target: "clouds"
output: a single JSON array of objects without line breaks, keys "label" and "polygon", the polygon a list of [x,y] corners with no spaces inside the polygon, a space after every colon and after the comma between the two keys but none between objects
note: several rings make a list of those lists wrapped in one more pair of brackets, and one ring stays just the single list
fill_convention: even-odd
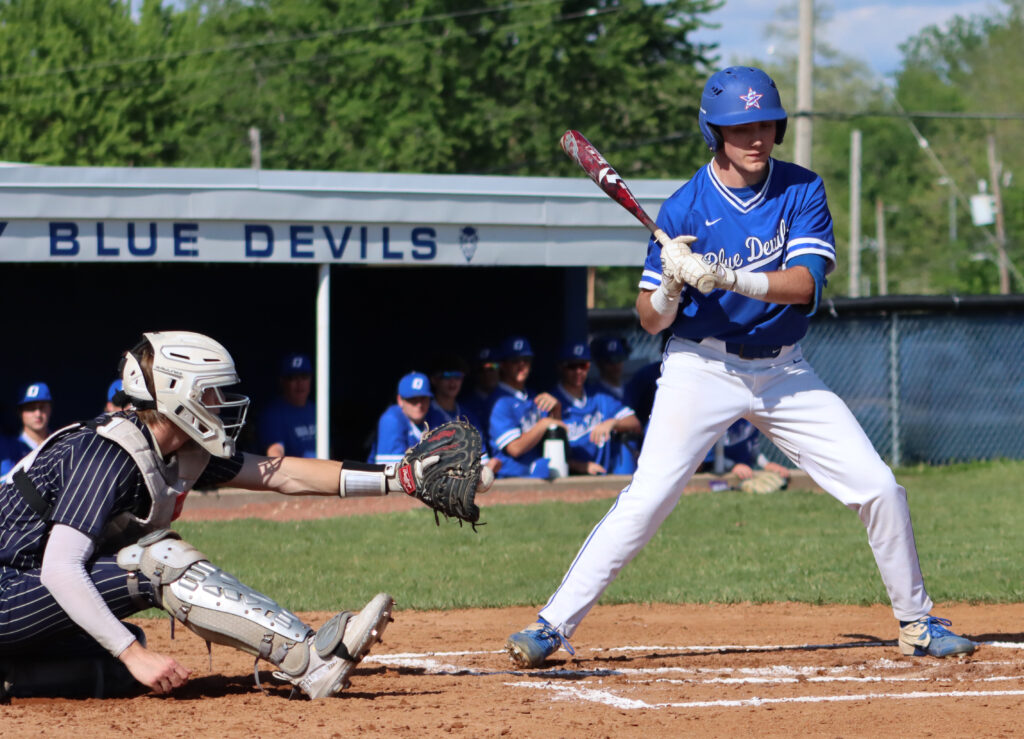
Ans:
[{"label": "clouds", "polygon": [[[832,17],[829,23],[818,31],[828,44],[845,54],[862,60],[881,76],[895,72],[902,59],[898,46],[929,24],[944,27],[953,16],[991,15],[997,6],[989,0],[896,0],[868,3],[849,0],[834,0]],[[782,24],[776,10],[790,3],[782,2],[772,3],[755,0],[727,0],[722,8],[706,17],[708,21],[720,24],[720,29],[703,30],[693,35],[693,40],[706,43],[718,42],[722,65],[741,59],[755,58],[769,60],[783,41],[765,36],[766,26],[771,23]],[[796,54],[795,42],[789,53]]]}]

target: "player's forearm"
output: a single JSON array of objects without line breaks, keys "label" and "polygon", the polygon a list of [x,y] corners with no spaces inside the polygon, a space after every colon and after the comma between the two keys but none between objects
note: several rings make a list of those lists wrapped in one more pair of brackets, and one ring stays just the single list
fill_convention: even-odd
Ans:
[{"label": "player's forearm", "polygon": [[290,457],[271,458],[245,453],[242,468],[236,477],[227,484],[249,490],[269,490],[288,495],[337,495],[339,490],[339,478],[341,470],[341,463],[336,461]]},{"label": "player's forearm", "polygon": [[520,436],[507,444],[504,448],[505,453],[512,457],[518,457],[534,448],[541,440],[550,424],[549,419],[545,418],[540,420]]},{"label": "player's forearm", "polygon": [[806,305],[814,299],[815,289],[814,279],[808,269],[802,266],[796,266],[786,270],[765,273],[768,279],[768,292],[762,299],[766,302],[782,304]]},{"label": "player's forearm", "polygon": [[630,415],[619,419],[615,422],[614,429],[619,432],[626,433],[639,433],[643,430],[639,420],[635,414]]},{"label": "player's forearm", "polygon": [[650,290],[640,290],[636,303],[636,308],[642,328],[650,334],[655,335],[670,327],[675,319],[675,313],[666,314],[658,312],[651,304],[651,298],[655,292]]},{"label": "player's forearm", "polygon": [[100,594],[85,568],[85,562],[93,555],[94,547],[91,539],[82,532],[62,524],[55,524],[52,529],[44,552],[40,575],[40,581],[60,606],[74,622],[114,656],[118,656],[135,641],[135,636],[118,620]]}]

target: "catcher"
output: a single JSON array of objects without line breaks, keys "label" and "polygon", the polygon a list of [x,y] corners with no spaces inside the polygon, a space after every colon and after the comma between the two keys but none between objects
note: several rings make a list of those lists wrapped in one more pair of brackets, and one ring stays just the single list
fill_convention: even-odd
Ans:
[{"label": "catcher", "polygon": [[432,430],[396,464],[386,466],[289,457],[270,458],[236,451],[236,440],[245,420],[249,398],[223,391],[238,381],[233,359],[221,344],[201,334],[178,331],[148,333],[121,361],[121,375],[131,408],[58,430],[13,469],[0,486],[0,691],[13,695],[43,694],[109,696],[135,691],[140,683],[161,694],[186,684],[191,671],[170,657],[148,649],[142,631],[119,620],[146,608],[159,607],[210,643],[229,645],[253,655],[257,684],[260,658],[274,665],[274,676],[312,699],[330,696],[347,687],[351,671],[378,640],[392,616],[393,598],[380,592],[357,613],[341,611],[315,630],[265,595],[238,581],[169,529],[188,491],[224,485],[294,495],[368,496],[399,492],[417,497],[441,515],[476,524],[480,514],[473,497],[488,488],[494,476],[480,464],[481,440],[474,427],[455,421]]}]

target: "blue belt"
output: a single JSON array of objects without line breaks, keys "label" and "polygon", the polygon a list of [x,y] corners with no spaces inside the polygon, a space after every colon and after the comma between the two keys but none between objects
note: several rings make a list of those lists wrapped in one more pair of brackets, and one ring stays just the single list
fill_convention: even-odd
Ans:
[{"label": "blue belt", "polygon": [[725,347],[726,351],[743,359],[756,359],[773,358],[778,357],[784,346],[764,346],[750,345],[726,342]]}]

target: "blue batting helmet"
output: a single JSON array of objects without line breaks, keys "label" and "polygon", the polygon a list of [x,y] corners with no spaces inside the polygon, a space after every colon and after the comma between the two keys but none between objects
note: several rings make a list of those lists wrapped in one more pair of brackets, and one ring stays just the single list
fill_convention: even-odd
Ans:
[{"label": "blue batting helmet", "polygon": [[724,69],[711,76],[705,86],[700,103],[699,126],[702,134],[711,151],[717,151],[723,140],[717,127],[773,120],[777,122],[775,144],[782,144],[787,124],[787,115],[782,106],[778,90],[773,80],[763,71],[757,68],[736,66]]}]

